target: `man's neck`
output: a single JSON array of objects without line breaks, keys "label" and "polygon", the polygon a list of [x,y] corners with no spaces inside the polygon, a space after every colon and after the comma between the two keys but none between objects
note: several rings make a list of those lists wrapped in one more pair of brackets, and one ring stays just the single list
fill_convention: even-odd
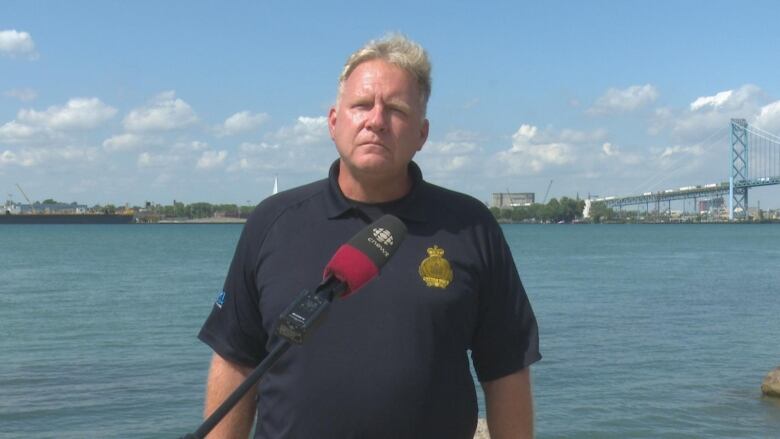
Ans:
[{"label": "man's neck", "polygon": [[347,169],[342,160],[340,167],[338,179],[338,183],[341,190],[345,197],[351,200],[364,203],[382,203],[397,200],[408,194],[412,187],[412,179],[407,169],[405,169],[403,174],[396,176],[384,177],[378,177],[354,173]]}]

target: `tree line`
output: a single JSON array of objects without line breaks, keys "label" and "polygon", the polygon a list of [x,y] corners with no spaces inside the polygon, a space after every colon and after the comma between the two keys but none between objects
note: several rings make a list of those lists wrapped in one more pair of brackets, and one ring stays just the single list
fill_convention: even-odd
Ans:
[{"label": "tree line", "polygon": [[[563,197],[559,200],[554,198],[545,204],[534,203],[526,206],[517,206],[510,208],[490,207],[491,211],[497,220],[504,222],[560,223],[559,222],[569,223],[582,220],[585,201]],[[592,203],[589,221],[597,223],[615,219],[614,211],[606,207],[605,203]]]},{"label": "tree line", "polygon": [[[210,218],[216,216],[243,218],[247,218],[255,207],[254,205],[248,206],[240,206],[236,204],[213,204],[205,202],[199,202],[188,204],[181,202],[175,202],[174,204],[166,205],[147,203],[145,207],[134,206],[132,209],[137,213],[143,213],[160,218],[184,218],[193,219]],[[97,208],[106,213],[116,213],[119,209],[113,204],[103,205]]]},{"label": "tree line", "polygon": [[[507,208],[490,207],[491,211],[497,220],[504,222],[567,223],[583,220],[582,215],[585,204],[584,200],[563,197],[559,200],[554,198],[545,204],[534,203],[530,205]],[[205,202],[199,202],[188,204],[181,202],[174,202],[174,204],[166,205],[148,203],[143,207],[135,206],[131,209],[136,212],[144,212],[159,219],[170,218],[180,218],[199,219],[220,216],[242,218],[247,218],[255,207],[254,205],[241,206],[233,203],[221,204],[213,204]],[[620,220],[619,216],[602,202],[595,202],[591,204],[590,217],[587,221],[596,223]],[[113,214],[124,209],[111,204],[94,206],[92,210]],[[39,204],[62,204],[52,199],[48,199]]]}]

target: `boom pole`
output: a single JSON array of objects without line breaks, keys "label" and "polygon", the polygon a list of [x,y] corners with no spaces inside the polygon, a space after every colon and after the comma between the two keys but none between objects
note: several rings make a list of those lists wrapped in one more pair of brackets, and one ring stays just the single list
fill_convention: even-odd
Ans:
[{"label": "boom pole", "polygon": [[547,187],[542,204],[546,204],[546,202],[552,183],[553,185],[553,180],[551,179]]},{"label": "boom pole", "polygon": [[29,198],[18,183],[16,183],[16,186],[26,200],[30,206],[31,212],[34,213],[35,213],[33,204]]}]

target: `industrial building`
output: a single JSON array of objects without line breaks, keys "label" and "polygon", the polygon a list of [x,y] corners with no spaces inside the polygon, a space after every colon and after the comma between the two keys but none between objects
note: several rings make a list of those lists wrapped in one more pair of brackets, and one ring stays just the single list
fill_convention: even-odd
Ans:
[{"label": "industrial building", "polygon": [[514,193],[506,192],[504,193],[493,193],[491,207],[508,208],[531,205],[535,202],[535,193]]}]

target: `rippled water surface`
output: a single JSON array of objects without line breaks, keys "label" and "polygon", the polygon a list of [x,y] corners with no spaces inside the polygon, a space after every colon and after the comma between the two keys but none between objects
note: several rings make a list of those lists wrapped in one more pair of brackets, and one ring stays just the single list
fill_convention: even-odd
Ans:
[{"label": "rippled water surface", "polygon": [[[508,225],[503,227],[539,320],[543,358],[533,369],[538,438],[774,438],[780,430],[780,402],[760,397],[759,385],[765,374],[780,363],[780,225]],[[233,225],[59,226],[0,225],[0,438],[176,438],[199,425],[204,381],[210,350],[194,338],[221,284],[241,228]]]}]

